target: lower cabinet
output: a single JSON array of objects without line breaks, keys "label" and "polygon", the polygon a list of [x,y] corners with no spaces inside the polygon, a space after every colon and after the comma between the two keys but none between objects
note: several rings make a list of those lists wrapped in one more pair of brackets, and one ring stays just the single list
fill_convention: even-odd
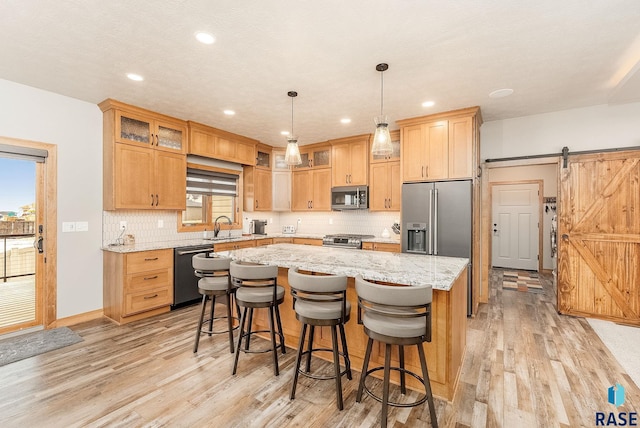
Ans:
[{"label": "lower cabinet", "polygon": [[293,244],[306,245],[318,246],[322,246],[323,242],[323,240],[322,239],[302,238],[293,238]]},{"label": "lower cabinet", "polygon": [[292,244],[293,242],[293,238],[289,237],[275,237],[277,238],[272,238],[273,244],[277,244],[282,243]]},{"label": "lower cabinet", "polygon": [[271,238],[266,238],[262,239],[259,239],[255,240],[255,246],[264,246],[273,244],[273,239]]},{"label": "lower cabinet", "polygon": [[365,242],[364,242],[362,245],[362,250],[369,250],[378,251],[391,252],[400,253],[401,249],[400,244],[390,243]]},{"label": "lower cabinet", "polygon": [[123,324],[165,312],[170,311],[170,306],[173,302],[173,249],[168,249],[127,253],[104,252],[103,297],[104,315],[119,324]]},{"label": "lower cabinet", "polygon": [[221,243],[214,243],[214,251],[216,252],[229,251],[256,246],[256,240],[246,240],[242,241],[231,242]]}]

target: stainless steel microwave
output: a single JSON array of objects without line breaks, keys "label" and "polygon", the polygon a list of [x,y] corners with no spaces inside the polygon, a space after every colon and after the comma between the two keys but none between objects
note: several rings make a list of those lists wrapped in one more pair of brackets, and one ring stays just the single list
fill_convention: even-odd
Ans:
[{"label": "stainless steel microwave", "polygon": [[366,209],[368,208],[368,186],[346,186],[344,187],[333,187],[331,191],[331,206],[332,210],[343,210]]}]

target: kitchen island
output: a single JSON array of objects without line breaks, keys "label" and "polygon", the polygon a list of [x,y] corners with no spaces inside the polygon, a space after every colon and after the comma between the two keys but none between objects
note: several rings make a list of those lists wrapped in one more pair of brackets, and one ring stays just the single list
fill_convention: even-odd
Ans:
[{"label": "kitchen island", "polygon": [[[285,301],[280,308],[286,343],[289,347],[297,346],[301,324],[296,320],[288,283],[288,269],[296,267],[303,271],[324,274],[344,275],[348,277],[347,297],[351,303],[351,319],[345,326],[352,368],[361,370],[367,339],[362,326],[357,324],[357,300],[354,277],[359,274],[367,280],[393,286],[433,285],[432,318],[432,342],[424,344],[433,393],[447,400],[452,400],[458,380],[466,343],[467,268],[468,260],[461,258],[416,255],[288,244],[277,244],[218,253],[238,260],[279,266],[278,283],[286,289]],[[421,372],[417,351],[408,347],[405,352],[405,364],[407,369],[417,373]],[[329,330],[317,328],[313,343],[323,347],[332,347]],[[384,346],[377,343],[372,352],[370,367],[384,364]],[[254,329],[268,328],[267,311],[258,311],[254,319]],[[392,356],[394,365],[398,363],[397,349]],[[407,386],[417,386],[409,376]],[[332,356],[326,352],[326,359]]]}]

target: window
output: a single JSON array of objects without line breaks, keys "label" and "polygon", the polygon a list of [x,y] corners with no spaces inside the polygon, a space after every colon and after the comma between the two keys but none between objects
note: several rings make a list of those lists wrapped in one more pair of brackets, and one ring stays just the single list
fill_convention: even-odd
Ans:
[{"label": "window", "polygon": [[[189,164],[187,170],[186,210],[180,213],[180,224],[179,231],[186,231],[213,230],[215,219],[222,215],[229,218],[233,224],[231,228],[241,228],[238,190],[241,171],[223,170],[218,168]],[[228,228],[226,219],[220,219],[222,229]]]}]

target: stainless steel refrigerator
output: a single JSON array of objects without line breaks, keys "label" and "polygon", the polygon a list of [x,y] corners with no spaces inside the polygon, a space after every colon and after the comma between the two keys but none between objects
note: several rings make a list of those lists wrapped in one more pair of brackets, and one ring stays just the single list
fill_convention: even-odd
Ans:
[{"label": "stainless steel refrigerator", "polygon": [[472,298],[471,276],[472,268],[471,262],[472,252],[472,184],[470,180],[447,181],[424,183],[408,183],[402,185],[402,204],[401,237],[402,253],[408,253],[469,258],[467,285],[467,314],[471,316]]}]

